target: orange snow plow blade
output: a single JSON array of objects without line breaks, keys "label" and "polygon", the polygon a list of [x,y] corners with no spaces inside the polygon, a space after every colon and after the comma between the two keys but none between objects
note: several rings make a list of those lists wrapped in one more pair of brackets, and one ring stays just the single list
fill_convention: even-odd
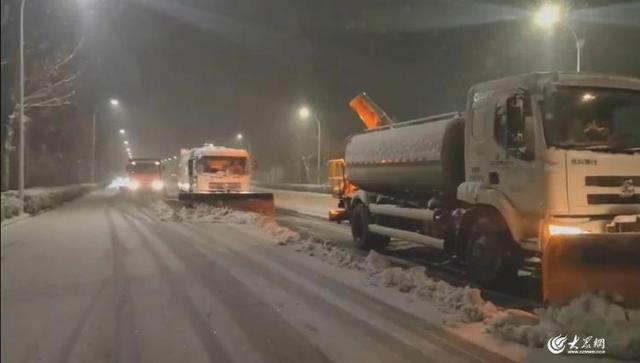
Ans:
[{"label": "orange snow plow blade", "polygon": [[178,200],[190,202],[204,203],[220,207],[224,207],[236,210],[258,213],[270,217],[275,217],[274,197],[272,193],[181,193]]},{"label": "orange snow plow blade", "polygon": [[583,293],[599,291],[605,291],[623,296],[625,306],[640,306],[640,233],[617,233],[610,234],[559,235],[551,237],[544,248],[542,262],[542,277],[543,295],[546,302],[560,304],[565,303]]}]

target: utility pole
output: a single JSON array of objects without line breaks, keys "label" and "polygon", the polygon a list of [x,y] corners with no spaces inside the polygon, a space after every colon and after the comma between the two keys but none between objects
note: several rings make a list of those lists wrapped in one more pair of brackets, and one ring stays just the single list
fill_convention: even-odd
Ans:
[{"label": "utility pole", "polygon": [[90,179],[92,183],[95,183],[96,179],[96,125],[97,111],[94,110],[92,118],[92,154],[90,175]]},{"label": "utility pole", "polygon": [[20,51],[19,80],[20,85],[19,90],[19,151],[18,184],[18,194],[21,206],[20,209],[20,214],[24,214],[24,197],[25,175],[25,138],[24,115],[24,85],[25,81],[24,76],[24,9],[26,0],[22,0],[20,7],[20,26],[19,47]]}]

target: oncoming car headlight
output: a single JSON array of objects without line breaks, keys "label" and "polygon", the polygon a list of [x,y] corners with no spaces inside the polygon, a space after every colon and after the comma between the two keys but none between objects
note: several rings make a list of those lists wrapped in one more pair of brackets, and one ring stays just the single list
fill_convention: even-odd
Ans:
[{"label": "oncoming car headlight", "polygon": [[588,231],[586,231],[581,228],[573,226],[566,226],[549,224],[548,227],[549,233],[551,236],[556,235],[574,235],[579,234],[588,233]]},{"label": "oncoming car headlight", "polygon": [[158,191],[164,188],[164,184],[162,180],[153,180],[151,184],[152,189]]},{"label": "oncoming car headlight", "polygon": [[128,185],[129,189],[134,190],[136,190],[140,188],[140,182],[136,180],[130,180]]}]

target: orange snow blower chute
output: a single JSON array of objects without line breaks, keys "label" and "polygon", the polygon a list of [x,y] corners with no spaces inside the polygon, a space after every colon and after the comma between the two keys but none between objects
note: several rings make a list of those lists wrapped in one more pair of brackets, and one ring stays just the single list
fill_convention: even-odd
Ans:
[{"label": "orange snow blower chute", "polygon": [[373,129],[384,125],[394,123],[383,110],[365,93],[361,93],[349,102],[349,106],[357,113],[367,129]]}]

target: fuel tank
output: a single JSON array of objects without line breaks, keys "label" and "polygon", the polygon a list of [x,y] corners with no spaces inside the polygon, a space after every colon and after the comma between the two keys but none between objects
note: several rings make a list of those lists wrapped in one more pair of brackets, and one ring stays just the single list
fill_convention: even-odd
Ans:
[{"label": "fuel tank", "polygon": [[449,117],[411,121],[385,126],[352,136],[348,142],[345,153],[346,173],[348,180],[361,189],[398,197],[428,197],[440,192],[454,196],[458,185],[464,181],[464,119],[458,114],[450,114]]}]

